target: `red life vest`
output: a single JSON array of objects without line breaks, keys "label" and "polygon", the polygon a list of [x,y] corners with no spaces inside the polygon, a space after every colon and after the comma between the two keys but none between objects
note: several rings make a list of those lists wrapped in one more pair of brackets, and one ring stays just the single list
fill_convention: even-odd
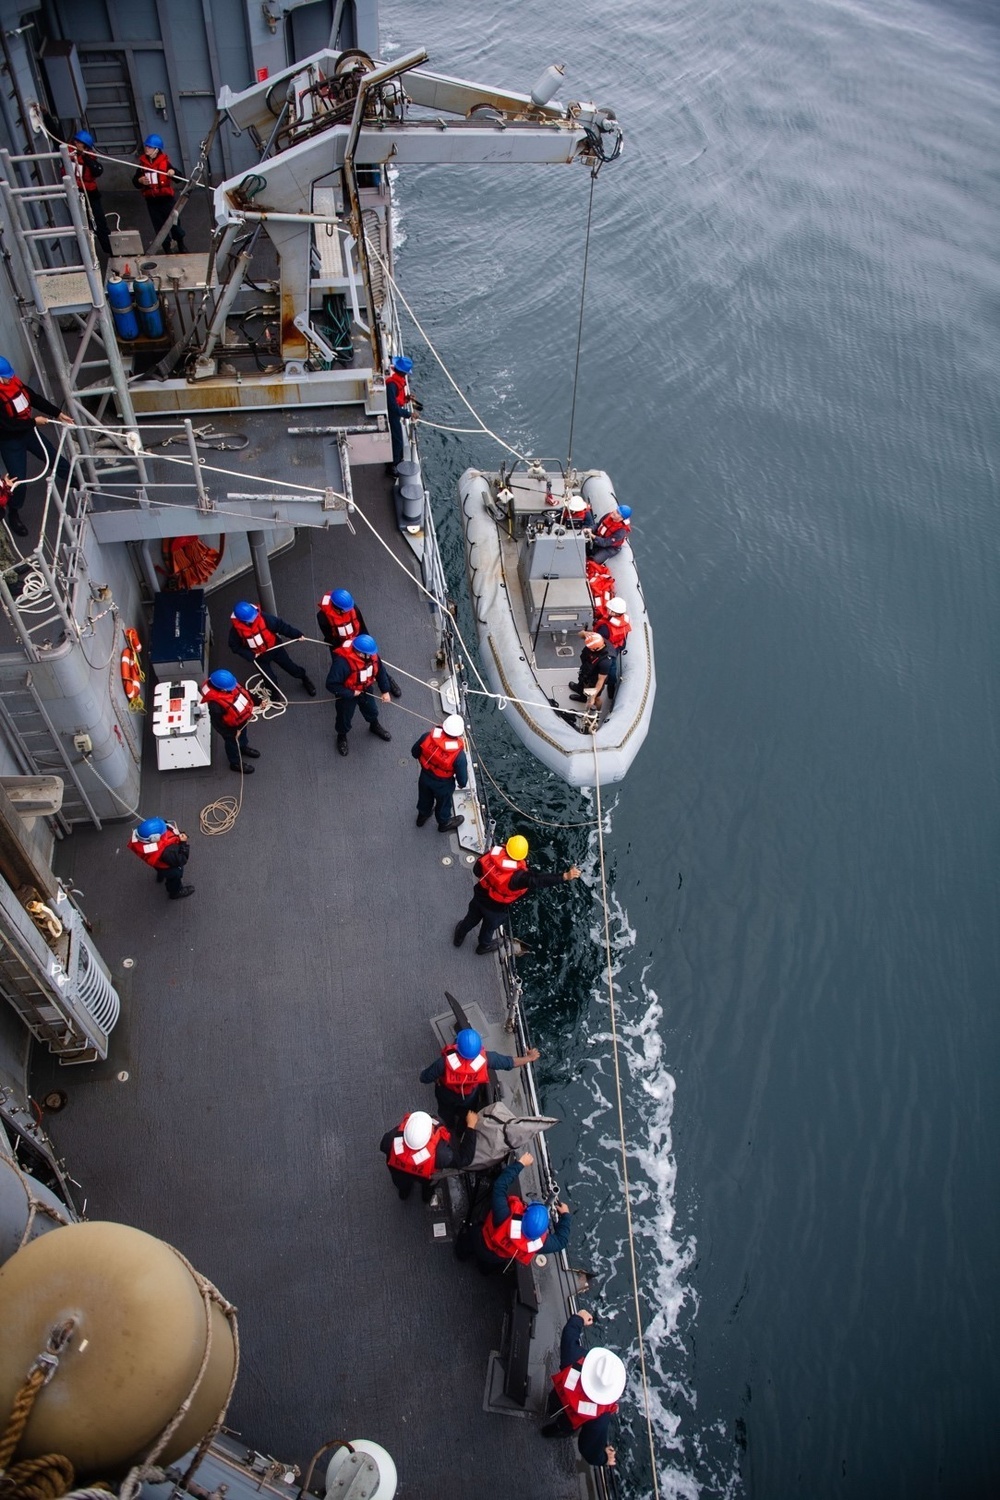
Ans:
[{"label": "red life vest", "polygon": [[206,703],[215,703],[221,707],[223,723],[228,728],[239,730],[250,721],[254,710],[254,702],[247,690],[238,684],[234,690],[226,691],[213,687],[207,680],[201,687],[201,700]]},{"label": "red life vest", "polygon": [[8,483],[6,476],[0,476],[0,516],[5,515],[13,493],[13,489],[12,484]]},{"label": "red life vest", "polygon": [[441,1080],[442,1086],[464,1098],[472,1094],[479,1086],[487,1081],[487,1059],[484,1051],[480,1051],[477,1057],[471,1060],[464,1059],[458,1052],[456,1046],[452,1045],[445,1048],[442,1053],[445,1064],[444,1074]]},{"label": "red life vest", "polygon": [[278,644],[278,638],[266,625],[262,613],[258,607],[255,619],[247,625],[238,619],[235,614],[231,615],[231,623],[236,632],[255,655],[268,650]]},{"label": "red life vest", "polygon": [[33,422],[31,411],[31,400],[22,381],[15,375],[0,381],[0,402],[8,419],[28,424]]},{"label": "red life vest", "polygon": [[618,1402],[602,1404],[591,1401],[584,1392],[580,1376],[582,1361],[566,1367],[552,1375],[552,1382],[562,1403],[563,1410],[572,1428],[576,1429],[606,1413],[614,1413],[618,1408]]},{"label": "red life vest", "polygon": [[510,891],[510,881],[518,870],[527,870],[527,861],[510,859],[503,846],[495,846],[480,857],[484,873],[479,877],[478,886],[492,899],[502,904],[510,904],[527,893],[525,889]]},{"label": "red life vest", "polygon": [[498,1229],[494,1222],[491,1210],[482,1225],[482,1237],[486,1248],[502,1259],[509,1260],[516,1259],[527,1266],[542,1247],[547,1236],[547,1231],[539,1239],[527,1241],[522,1232],[522,1218],[527,1205],[519,1198],[512,1194],[508,1198],[510,1215]]},{"label": "red life vest", "polygon": [[183,842],[176,824],[168,823],[165,833],[153,838],[143,840],[134,830],[128,848],[141,859],[155,869],[170,868],[162,863],[162,856],[168,848]]},{"label": "red life vest", "polygon": [[616,585],[613,577],[606,565],[589,558],[586,564],[587,580],[594,606],[595,623],[607,616],[610,600],[616,596]]},{"label": "red life vest", "polygon": [[349,674],[343,685],[356,694],[367,690],[376,680],[380,667],[378,655],[364,656],[349,643],[336,649],[334,654],[346,660],[349,666]]},{"label": "red life vest", "polygon": [[629,536],[631,527],[630,520],[623,518],[616,509],[602,516],[596,527],[595,535],[605,542],[617,547],[623,545]]},{"label": "red life vest", "polygon": [[174,187],[170,175],[172,166],[164,151],[158,151],[151,159],[144,151],[140,156],[138,166],[140,173],[147,174],[153,178],[152,184],[140,183],[140,190],[144,197],[175,197]]},{"label": "red life vest", "polygon": [[397,408],[402,410],[409,404],[409,395],[406,377],[399,372],[393,371],[386,378],[387,397],[390,392],[395,401]]},{"label": "red life vest", "polygon": [[441,726],[437,726],[426,734],[421,742],[419,752],[419,763],[430,774],[441,779],[453,777],[455,764],[464,747],[463,740],[448,738]]},{"label": "red life vest", "polygon": [[334,635],[343,642],[347,642],[361,632],[361,624],[356,610],[340,611],[332,602],[330,594],[326,594],[320,601],[319,608],[329,624]]},{"label": "red life vest", "polygon": [[75,174],[78,186],[85,192],[90,193],[98,190],[97,176],[94,169],[95,159],[91,153],[87,151],[80,145],[70,146],[70,152],[73,159]]},{"label": "red life vest", "polygon": [[408,1147],[403,1136],[403,1131],[408,1115],[398,1125],[391,1144],[388,1164],[392,1169],[405,1172],[421,1178],[430,1178],[436,1170],[435,1162],[437,1146],[442,1142],[448,1143],[451,1139],[450,1133],[440,1122],[436,1122],[434,1131],[426,1146],[415,1151]]},{"label": "red life vest", "polygon": [[630,618],[626,612],[620,615],[607,614],[602,623],[608,634],[607,638],[610,646],[620,651],[623,647],[632,629]]}]

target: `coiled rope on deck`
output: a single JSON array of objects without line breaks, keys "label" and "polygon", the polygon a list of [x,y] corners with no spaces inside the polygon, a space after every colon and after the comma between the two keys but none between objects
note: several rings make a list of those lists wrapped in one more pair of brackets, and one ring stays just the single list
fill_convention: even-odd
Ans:
[{"label": "coiled rope on deck", "polygon": [[651,1413],[649,1385],[644,1346],[645,1340],[639,1289],[639,1283],[629,1179],[627,1146],[624,1117],[616,1006],[614,989],[613,960],[610,930],[610,915],[607,894],[607,879],[603,832],[599,757],[597,749],[596,736],[592,736],[595,766],[596,827],[597,831],[607,988],[613,1052],[616,1105],[629,1256],[647,1436],[650,1456],[654,1500],[658,1500],[659,1488]]}]

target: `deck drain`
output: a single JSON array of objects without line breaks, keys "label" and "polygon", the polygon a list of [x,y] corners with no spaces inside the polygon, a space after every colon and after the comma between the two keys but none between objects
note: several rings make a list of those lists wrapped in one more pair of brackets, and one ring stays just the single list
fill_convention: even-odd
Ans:
[{"label": "deck drain", "polygon": [[117,1081],[123,1083],[129,1080],[129,1071],[123,1070],[117,1073]]},{"label": "deck drain", "polygon": [[127,970],[133,968],[135,965],[135,960],[132,958],[125,958],[122,962],[122,967]]},{"label": "deck drain", "polygon": [[442,859],[442,864],[446,866],[451,866],[453,862],[452,856],[445,855]]}]

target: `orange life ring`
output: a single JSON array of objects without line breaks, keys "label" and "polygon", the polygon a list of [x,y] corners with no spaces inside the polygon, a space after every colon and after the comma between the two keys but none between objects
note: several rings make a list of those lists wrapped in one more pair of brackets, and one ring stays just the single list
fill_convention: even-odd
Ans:
[{"label": "orange life ring", "polygon": [[141,685],[146,680],[140,664],[141,645],[138,634],[135,630],[130,628],[125,631],[126,645],[121,652],[120,665],[123,685],[130,708],[137,712],[145,710],[141,695]]}]

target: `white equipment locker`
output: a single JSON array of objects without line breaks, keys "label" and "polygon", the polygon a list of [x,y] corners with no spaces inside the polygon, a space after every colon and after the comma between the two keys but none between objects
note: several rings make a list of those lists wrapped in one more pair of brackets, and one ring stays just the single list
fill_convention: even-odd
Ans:
[{"label": "white equipment locker", "polygon": [[152,726],[156,744],[158,769],[163,770],[203,767],[211,765],[211,724],[207,709],[201,703],[198,685],[195,681],[158,682],[154,691]]}]

